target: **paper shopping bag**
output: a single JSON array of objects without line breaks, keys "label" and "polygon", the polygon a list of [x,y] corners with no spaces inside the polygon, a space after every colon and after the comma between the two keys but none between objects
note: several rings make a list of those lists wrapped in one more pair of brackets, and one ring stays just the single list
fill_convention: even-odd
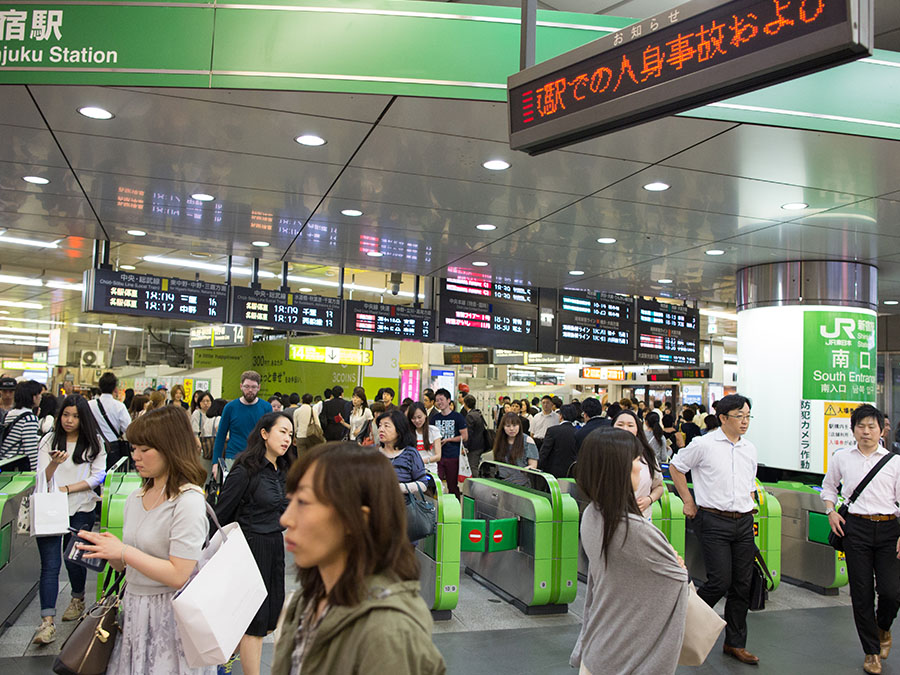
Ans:
[{"label": "paper shopping bag", "polygon": [[467,478],[472,477],[472,472],[469,460],[466,454],[461,454],[459,458],[458,478],[459,482],[463,482]]},{"label": "paper shopping bag", "polygon": [[188,664],[193,668],[225,663],[237,647],[240,640],[267,595],[262,577],[242,531],[236,523],[231,523],[218,531],[211,540],[198,564],[198,570],[173,599],[173,609]]},{"label": "paper shopping bag", "polygon": [[36,477],[36,485],[35,490],[30,499],[30,520],[32,536],[47,536],[67,534],[69,526],[68,498],[65,493],[58,491],[54,479],[48,485],[43,471],[38,471]]}]

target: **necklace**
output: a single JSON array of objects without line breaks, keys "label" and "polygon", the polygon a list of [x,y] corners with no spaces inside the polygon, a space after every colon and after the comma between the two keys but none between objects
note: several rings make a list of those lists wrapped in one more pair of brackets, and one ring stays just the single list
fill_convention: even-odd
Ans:
[{"label": "necklace", "polygon": [[148,511],[151,511],[159,506],[162,502],[165,495],[165,483],[163,483],[161,487],[159,497],[152,507],[148,509],[144,509]]}]

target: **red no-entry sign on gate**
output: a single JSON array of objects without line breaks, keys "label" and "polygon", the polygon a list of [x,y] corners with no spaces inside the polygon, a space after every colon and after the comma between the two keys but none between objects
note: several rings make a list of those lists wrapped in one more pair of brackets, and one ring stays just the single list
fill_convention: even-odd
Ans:
[{"label": "red no-entry sign on gate", "polygon": [[494,532],[492,536],[493,540],[495,543],[499,543],[502,541],[503,537],[503,532],[499,529]]},{"label": "red no-entry sign on gate", "polygon": [[482,537],[482,533],[476,529],[474,529],[469,532],[468,537],[473,543],[477,543],[481,541]]}]

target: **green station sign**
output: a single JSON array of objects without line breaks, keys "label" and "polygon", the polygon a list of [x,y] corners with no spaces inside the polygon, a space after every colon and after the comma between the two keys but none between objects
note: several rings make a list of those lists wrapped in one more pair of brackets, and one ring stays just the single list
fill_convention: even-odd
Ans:
[{"label": "green station sign", "polygon": [[847,311],[808,311],[804,313],[803,372],[803,398],[813,400],[875,402],[876,393],[876,316],[871,312]]}]

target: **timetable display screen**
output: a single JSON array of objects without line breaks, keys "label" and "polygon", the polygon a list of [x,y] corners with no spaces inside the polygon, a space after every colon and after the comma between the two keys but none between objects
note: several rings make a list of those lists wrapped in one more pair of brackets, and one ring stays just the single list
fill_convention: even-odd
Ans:
[{"label": "timetable display screen", "polygon": [[83,311],[115,314],[201,321],[219,323],[225,320],[228,307],[228,287],[224,284],[187,280],[169,277],[160,277],[140,273],[102,269],[90,269],[85,271],[83,278]]},{"label": "timetable display screen", "polygon": [[638,362],[690,365],[699,364],[699,311],[688,307],[638,298],[637,303],[636,354]]},{"label": "timetable display screen", "polygon": [[514,302],[500,302],[448,290],[452,285],[449,280],[442,280],[439,313],[439,336],[441,341],[462,345],[495,347],[532,352],[537,350],[538,306]]},{"label": "timetable display screen", "polygon": [[435,335],[435,316],[433,310],[404,306],[350,300],[345,302],[345,332],[367,336],[433,342]]},{"label": "timetable display screen", "polygon": [[270,290],[235,287],[232,290],[231,315],[231,323],[314,333],[341,333],[341,300],[336,298],[285,292],[278,290]]},{"label": "timetable display screen", "polygon": [[558,352],[591,358],[630,361],[634,360],[634,299],[609,294],[563,289],[559,294],[557,317],[557,336]]},{"label": "timetable display screen", "polygon": [[537,293],[535,288],[522,283],[514,283],[504,280],[495,279],[492,275],[479,273],[452,267],[448,269],[451,274],[445,281],[445,288],[451,292],[503,301],[531,304],[537,304]]}]

